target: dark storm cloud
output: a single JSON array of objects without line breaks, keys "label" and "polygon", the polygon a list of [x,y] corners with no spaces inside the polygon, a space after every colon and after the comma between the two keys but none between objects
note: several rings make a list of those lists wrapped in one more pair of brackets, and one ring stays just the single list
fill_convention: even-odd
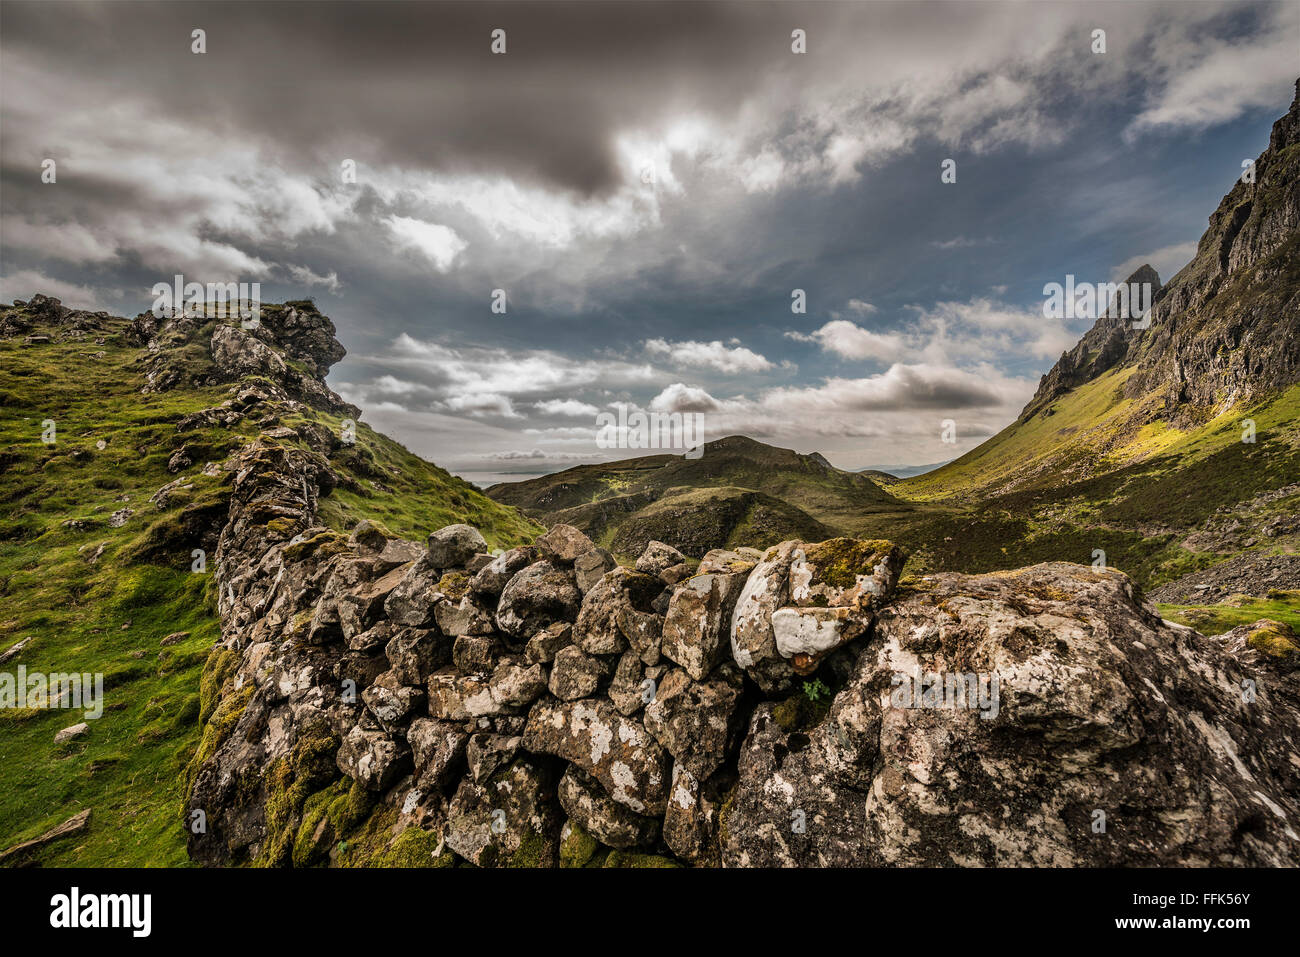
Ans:
[{"label": "dark storm cloud", "polygon": [[[758,74],[772,72],[790,38],[778,24],[825,19],[828,13],[766,5],[762,12],[741,4],[647,3],[129,3],[98,5],[17,2],[4,4],[3,25],[8,51],[37,55],[56,49],[77,50],[59,66],[121,97],[149,101],[165,114],[278,142],[291,159],[349,144],[359,160],[457,172],[489,168],[593,195],[608,190],[619,181],[609,142],[612,131],[685,108],[734,106],[751,89]],[[507,30],[508,55],[490,53],[490,33],[498,27]],[[208,53],[200,58],[190,52],[190,32],[205,29]]]},{"label": "dark storm cloud", "polygon": [[[1083,330],[1042,322],[1038,290],[1067,271],[1104,280],[1118,264],[1164,257],[1174,269],[1241,163],[1266,141],[1268,123],[1289,98],[1300,19],[1295,4],[999,3],[525,3],[1,3],[0,282],[10,297],[44,290],[79,304],[138,312],[151,284],[178,271],[200,280],[260,279],[267,300],[314,294],[350,351],[331,381],[366,408],[366,419],[453,468],[491,459],[569,462],[591,454],[594,411],[622,401],[644,408],[706,408],[714,435],[735,431],[847,457],[845,464],[949,459],[937,422],[952,416],[965,446],[1014,417],[1049,362]],[[939,160],[958,157],[958,184],[939,183]],[[58,186],[39,182],[42,159],[58,159]],[[489,32],[506,28],[509,53],[492,56]],[[793,28],[808,30],[809,54],[790,54]],[[1090,31],[1108,29],[1107,55],[1090,52]],[[490,293],[508,290],[509,314],[488,311]],[[190,53],[192,29],[206,30],[207,54]],[[358,162],[357,183],[340,181],[342,158]],[[793,288],[807,292],[808,312],[790,312]]]}]

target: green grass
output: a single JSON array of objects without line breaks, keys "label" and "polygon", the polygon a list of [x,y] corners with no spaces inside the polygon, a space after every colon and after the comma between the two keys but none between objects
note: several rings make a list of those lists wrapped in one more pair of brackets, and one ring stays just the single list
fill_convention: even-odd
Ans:
[{"label": "green grass", "polygon": [[1278,591],[1264,598],[1233,596],[1222,603],[1211,605],[1195,605],[1157,604],[1163,617],[1193,627],[1207,635],[1221,634],[1239,625],[1249,624],[1263,618],[1281,621],[1300,633],[1300,591]]},{"label": "green grass", "polygon": [[[173,866],[187,864],[181,814],[185,771],[200,741],[200,677],[220,629],[209,590],[217,530],[224,521],[229,477],[201,475],[203,463],[222,460],[262,430],[249,416],[229,429],[206,427],[177,434],[176,420],[229,398],[233,386],[180,386],[172,391],[143,396],[142,351],[122,338],[127,320],[109,318],[80,340],[25,347],[19,338],[0,341],[0,651],[29,636],[35,640],[3,671],[103,673],[106,709],[84,736],[55,746],[55,732],[83,720],[82,711],[0,709],[0,850],[37,836],[87,807],[93,810],[88,830],[38,851],[33,858],[44,865]],[[442,525],[465,520],[478,525],[492,544],[508,546],[533,537],[541,527],[364,426],[358,426],[356,444],[335,450],[330,463],[351,485],[321,499],[320,519],[342,532],[367,517],[418,540]],[[186,370],[188,382],[207,378],[209,323],[193,341],[176,343],[169,360]],[[339,418],[305,408],[279,421],[291,427],[313,422],[338,434]],[[171,495],[162,509],[148,501],[159,488],[181,476],[190,486]],[[174,476],[165,470],[170,455],[184,444],[194,463]],[[191,551],[202,546],[208,551],[206,574],[191,573]],[[122,507],[134,510],[124,525],[111,528],[109,517]],[[55,421],[56,443],[42,443],[42,421]],[[161,638],[178,630],[191,633],[177,644],[160,647]],[[32,330],[58,336],[59,327]]]}]

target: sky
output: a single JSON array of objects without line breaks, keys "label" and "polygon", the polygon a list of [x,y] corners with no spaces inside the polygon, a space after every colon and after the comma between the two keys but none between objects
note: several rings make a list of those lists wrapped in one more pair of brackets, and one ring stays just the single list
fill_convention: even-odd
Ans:
[{"label": "sky", "polygon": [[[134,315],[151,307],[155,282],[260,282],[263,302],[312,297],[349,352],[327,379],[371,425],[465,477],[524,475],[638,454],[597,444],[597,416],[612,410],[701,413],[705,439],[739,433],[802,452],[818,451],[842,469],[952,460],[1012,422],[1052,364],[1092,323],[1043,317],[1045,283],[1118,281],[1148,261],[1165,281],[1191,259],[1208,217],[1292,100],[1300,66],[1300,3],[1131,2],[781,3],[4,3],[0,5],[0,300],[55,294],[68,305]],[[43,162],[53,159],[56,182],[42,182]]]}]

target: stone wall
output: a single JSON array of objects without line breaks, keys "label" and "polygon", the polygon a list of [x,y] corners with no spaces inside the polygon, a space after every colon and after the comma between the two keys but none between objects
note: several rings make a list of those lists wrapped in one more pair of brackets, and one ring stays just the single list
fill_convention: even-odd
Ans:
[{"label": "stone wall", "polygon": [[[1296,643],[1285,631],[1261,643],[1247,632],[1215,640],[1160,620],[1121,573],[1059,563],[986,576],[939,575],[899,586],[905,555],[893,544],[842,539],[709,553],[698,565],[657,541],[626,568],[572,527],[557,525],[530,546],[492,555],[475,528],[451,525],[417,545],[364,521],[345,536],[315,524],[315,500],[325,473],[310,455],[261,439],[239,454],[229,519],[218,550],[216,575],[225,634],[205,673],[207,727],[189,781],[190,853],[201,863],[606,864],[788,865],[1103,864],[1296,864],[1299,823]],[[969,701],[920,689],[954,675],[973,682]],[[916,700],[899,699],[904,675],[918,678]]]}]

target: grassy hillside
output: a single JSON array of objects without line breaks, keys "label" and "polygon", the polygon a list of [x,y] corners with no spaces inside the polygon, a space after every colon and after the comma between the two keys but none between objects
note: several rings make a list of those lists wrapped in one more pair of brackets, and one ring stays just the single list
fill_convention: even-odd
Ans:
[{"label": "grassy hillside", "polygon": [[[648,538],[663,540],[699,557],[706,550],[752,535],[766,543],[828,531],[852,535],[868,517],[912,510],[864,475],[835,469],[817,455],[804,455],[736,435],[707,443],[697,459],[665,454],[576,467],[524,482],[499,484],[486,490],[488,495],[549,523],[561,520],[576,525],[623,554],[635,554]],[[691,489],[715,491],[702,499],[684,494]],[[717,505],[712,509],[695,507],[709,500]]]},{"label": "grassy hillside", "polygon": [[[177,431],[179,419],[228,400],[240,385],[194,385],[143,395],[142,350],[126,341],[127,320],[104,316],[85,320],[80,336],[25,316],[50,342],[26,345],[25,335],[0,340],[0,651],[29,636],[32,642],[2,669],[12,673],[20,663],[31,672],[103,672],[106,701],[104,713],[81,738],[56,746],[55,732],[83,720],[80,710],[0,709],[0,850],[36,836],[85,808],[93,809],[88,830],[40,851],[34,859],[46,865],[180,865],[187,861],[180,821],[182,771],[198,743],[201,671],[219,631],[209,590],[216,533],[224,519],[230,475],[217,467],[205,469],[274,424],[302,430],[312,425],[338,434],[339,418],[304,406],[292,413]],[[540,527],[364,426],[358,426],[356,443],[330,455],[343,484],[321,502],[321,520],[342,531],[368,517],[414,539],[455,520],[476,523],[494,545],[511,545],[535,535]],[[205,378],[206,350],[183,347],[174,359],[191,366],[196,382]],[[171,474],[167,461],[182,446],[193,463]],[[206,574],[190,572],[194,548],[208,552]],[[55,422],[55,444],[42,443],[42,422]],[[149,501],[161,487],[182,480],[159,502]],[[162,638],[179,631],[184,635],[162,646]]]}]

